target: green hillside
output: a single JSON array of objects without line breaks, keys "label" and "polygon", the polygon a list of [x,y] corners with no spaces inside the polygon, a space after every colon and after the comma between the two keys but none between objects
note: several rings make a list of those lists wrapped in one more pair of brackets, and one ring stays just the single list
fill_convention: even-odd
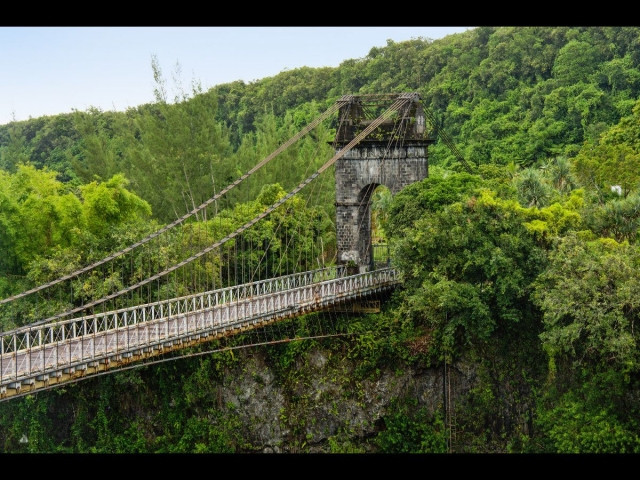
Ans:
[{"label": "green hillside", "polygon": [[[239,453],[273,451],[307,453],[632,453],[640,452],[640,335],[635,327],[640,303],[640,27],[543,27],[480,27],[435,41],[419,39],[372,48],[366,58],[345,60],[336,68],[300,68],[249,83],[237,82],[194,91],[170,101],[161,94],[172,86],[160,83],[155,102],[122,112],[85,111],[0,125],[0,298],[9,297],[96,261],[169,224],[224,189],[346,94],[418,92],[433,118],[438,140],[430,149],[430,176],[390,198],[377,198],[373,212],[404,282],[378,314],[330,318],[349,334],[338,338],[216,352],[113,374],[0,404],[0,451],[44,453]],[[335,123],[322,126],[249,180],[245,188],[221,199],[218,232],[229,232],[296,185],[331,157]],[[303,252],[265,253],[270,264],[306,262],[320,245],[328,263],[335,248],[335,186],[330,178],[276,219],[287,231],[266,226],[245,242],[285,245],[291,237],[306,241]],[[196,248],[176,233],[175,243],[121,265],[118,270],[75,286],[72,302],[86,302],[141,277],[144,261],[164,265]],[[0,329],[5,331],[69,305],[60,297],[13,306],[0,305]],[[186,294],[194,289],[195,270],[169,293]],[[299,320],[300,328],[328,319],[315,313]],[[248,269],[260,268],[258,259],[241,252]],[[468,172],[444,137],[448,137],[473,172]],[[223,263],[205,268],[223,274]],[[155,79],[164,78],[154,62]]]}]

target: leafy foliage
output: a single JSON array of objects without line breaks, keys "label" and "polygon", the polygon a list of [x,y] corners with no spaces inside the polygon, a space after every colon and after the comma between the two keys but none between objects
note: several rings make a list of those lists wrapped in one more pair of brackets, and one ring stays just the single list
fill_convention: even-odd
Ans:
[{"label": "leafy foliage", "polygon": [[539,409],[536,425],[544,432],[544,451],[567,454],[637,453],[640,449],[640,438],[637,432],[637,407],[633,402],[629,403],[624,402],[624,393],[627,389],[626,382],[621,375],[611,372],[606,375],[590,375],[582,377],[583,383],[575,388],[561,393],[550,390],[545,398],[548,407]]},{"label": "leafy foliage", "polygon": [[[422,38],[372,48],[364,58],[346,60],[337,68],[301,68],[249,83],[234,82],[203,91],[196,81],[188,94],[179,85],[172,95],[154,58],[155,102],[122,112],[103,112],[97,109],[0,125],[0,295],[6,297],[75,270],[128,245],[182,215],[230,185],[345,94],[417,91],[433,114],[438,128],[447,132],[476,174],[462,173],[457,157],[442,140],[429,147],[430,176],[394,196],[378,194],[374,208],[404,282],[384,313],[342,320],[352,339],[338,343],[336,351],[354,364],[351,381],[373,379],[385,368],[429,368],[473,363],[476,383],[459,392],[447,414],[401,398],[379,414],[385,427],[367,446],[346,424],[328,434],[328,450],[340,452],[382,451],[392,453],[462,451],[504,451],[605,453],[639,452],[637,335],[640,199],[640,29],[636,27],[483,27],[436,41]],[[217,401],[227,373],[238,361],[229,352],[140,371],[123,372],[1,405],[0,442],[5,452],[196,452],[227,453],[252,450],[243,437],[246,426],[236,410]],[[45,302],[29,302],[0,311],[0,325],[4,330],[117,290],[198,251],[245,224],[315,172],[334,152],[331,143],[337,125],[333,119],[296,143],[216,204],[215,217],[184,225],[157,248],[146,248],[112,270],[101,271],[72,282],[72,296],[55,293]],[[154,294],[161,298],[197,291],[200,277],[212,280],[217,286],[330,265],[336,252],[334,182],[326,175],[250,230],[199,263],[192,263]],[[308,410],[307,379],[295,368],[313,344],[296,343],[268,350],[290,404]],[[305,449],[307,423],[296,417],[287,421],[295,448]],[[133,293],[131,300],[149,300],[143,293]]]},{"label": "leafy foliage", "polygon": [[544,313],[545,331],[541,336],[542,343],[551,357],[559,357],[574,366],[587,363],[595,367],[614,368],[623,371],[636,371],[638,367],[637,336],[633,327],[637,319],[640,278],[637,273],[640,257],[636,248],[607,239],[584,242],[573,236],[566,236],[550,256],[550,267],[537,281],[535,298]]},{"label": "leafy foliage", "polygon": [[412,229],[403,229],[401,238],[392,237],[394,262],[402,273],[407,291],[403,309],[419,323],[424,323],[436,329],[445,351],[455,351],[459,348],[488,340],[496,329],[507,332],[523,321],[532,321],[530,309],[522,308],[528,297],[531,283],[544,266],[544,256],[540,249],[526,232],[523,212],[513,201],[502,202],[490,191],[482,191],[478,197],[469,197],[464,203],[456,202],[435,213],[430,213],[416,220]]},{"label": "leafy foliage", "polygon": [[381,453],[401,454],[412,453],[447,453],[447,434],[443,420],[439,414],[431,415],[423,409],[416,411],[416,405],[403,405],[395,404],[384,418],[385,428],[376,436],[376,442],[379,446]]}]

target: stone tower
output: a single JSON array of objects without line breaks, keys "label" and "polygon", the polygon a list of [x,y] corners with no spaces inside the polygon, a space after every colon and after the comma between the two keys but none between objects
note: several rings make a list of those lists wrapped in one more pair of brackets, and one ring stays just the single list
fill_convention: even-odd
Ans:
[{"label": "stone tower", "polygon": [[336,191],[336,219],[338,264],[356,263],[361,273],[373,268],[371,233],[371,214],[370,210],[372,194],[379,185],[385,185],[393,195],[409,184],[422,180],[428,176],[428,145],[434,143],[435,139],[429,135],[426,128],[424,111],[417,93],[410,94],[346,96],[341,99],[342,105],[339,110],[339,125],[336,136],[336,152],[349,143],[396,100],[400,97],[412,99],[396,115],[388,118],[336,161],[335,169]]}]

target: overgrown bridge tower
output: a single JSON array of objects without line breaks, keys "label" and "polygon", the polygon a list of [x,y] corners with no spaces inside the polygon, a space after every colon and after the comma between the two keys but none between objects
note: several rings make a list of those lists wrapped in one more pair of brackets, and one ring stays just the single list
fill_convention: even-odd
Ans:
[{"label": "overgrown bridge tower", "polygon": [[401,109],[388,118],[355,146],[350,149],[336,161],[335,169],[336,191],[336,220],[338,263],[347,264],[354,262],[361,273],[373,267],[371,232],[371,197],[377,187],[384,184],[393,195],[408,185],[428,177],[428,145],[434,143],[435,139],[427,129],[424,112],[418,93],[378,95],[351,95],[342,97],[339,112],[339,125],[336,136],[336,152],[340,151],[392,104],[401,97],[411,99]]}]

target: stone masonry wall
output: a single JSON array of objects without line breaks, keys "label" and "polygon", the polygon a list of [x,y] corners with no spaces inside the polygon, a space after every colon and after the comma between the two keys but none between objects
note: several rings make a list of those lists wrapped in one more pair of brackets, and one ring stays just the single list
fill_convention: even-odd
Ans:
[{"label": "stone masonry wall", "polygon": [[389,147],[387,143],[363,142],[351,149],[336,161],[335,171],[336,187],[336,222],[338,254],[338,263],[346,263],[352,259],[363,271],[370,263],[371,240],[370,217],[370,197],[378,185],[385,185],[393,195],[406,186],[422,180],[428,176],[427,146],[415,141],[401,146]]}]

